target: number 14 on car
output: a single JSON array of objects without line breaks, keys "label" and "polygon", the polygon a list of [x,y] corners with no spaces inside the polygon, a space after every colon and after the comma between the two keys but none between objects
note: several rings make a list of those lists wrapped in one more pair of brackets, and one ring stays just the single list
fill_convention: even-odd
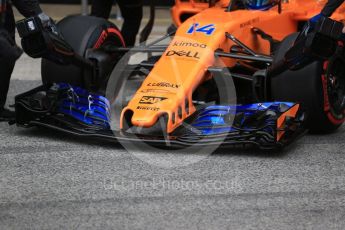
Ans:
[{"label": "number 14 on car", "polygon": [[214,24],[209,24],[204,26],[200,26],[198,23],[194,23],[194,25],[193,23],[189,29],[188,28],[187,34],[193,34],[195,32],[203,33],[207,35],[212,35],[216,28],[215,28]]}]

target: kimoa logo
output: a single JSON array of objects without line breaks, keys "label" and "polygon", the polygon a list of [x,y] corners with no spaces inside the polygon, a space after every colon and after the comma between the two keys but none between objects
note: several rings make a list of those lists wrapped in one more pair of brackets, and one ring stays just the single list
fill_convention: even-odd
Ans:
[{"label": "kimoa logo", "polygon": [[173,44],[173,46],[184,47],[196,47],[205,48],[208,47],[204,44],[201,44],[197,42],[189,42],[179,41],[175,41]]},{"label": "kimoa logo", "polygon": [[147,86],[161,87],[172,88],[176,88],[176,89],[180,87],[180,85],[176,84],[174,84],[166,82],[160,82],[156,83],[148,83]]},{"label": "kimoa logo", "polygon": [[181,51],[169,50],[166,54],[166,56],[171,56],[188,57],[198,59],[200,59],[199,52],[189,51]]},{"label": "kimoa logo", "polygon": [[139,103],[142,104],[155,104],[159,102],[163,101],[167,99],[166,97],[160,97],[148,96],[144,96],[140,99]]}]

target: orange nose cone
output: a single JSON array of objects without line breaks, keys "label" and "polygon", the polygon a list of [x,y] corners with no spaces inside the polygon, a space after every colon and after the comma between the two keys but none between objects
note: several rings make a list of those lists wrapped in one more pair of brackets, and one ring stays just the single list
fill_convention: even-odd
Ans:
[{"label": "orange nose cone", "polygon": [[[153,109],[151,107],[139,106],[137,107],[139,107],[133,115],[131,121],[133,125],[140,127],[150,127],[154,125],[157,122],[159,113],[154,113],[149,109]],[[149,110],[151,111],[147,111],[147,110]]]}]

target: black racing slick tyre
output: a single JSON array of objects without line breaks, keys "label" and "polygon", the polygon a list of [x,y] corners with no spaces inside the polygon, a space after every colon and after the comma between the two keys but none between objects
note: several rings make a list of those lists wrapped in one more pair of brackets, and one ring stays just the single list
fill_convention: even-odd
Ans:
[{"label": "black racing slick tyre", "polygon": [[[121,34],[117,27],[115,25],[104,19],[90,16],[76,16],[69,16],[60,21],[57,25],[61,33],[66,41],[79,56],[86,57],[86,51],[91,48],[99,48],[105,45],[109,45],[110,44],[116,47],[124,47],[125,43]],[[85,71],[91,71],[80,66],[70,65],[60,65],[46,59],[42,59],[41,71],[42,75],[42,80],[44,84],[48,84],[56,82],[63,82],[78,86],[85,86],[85,82],[87,81],[86,77],[92,75]]]},{"label": "black racing slick tyre", "polygon": [[[325,62],[315,62],[301,69],[292,71],[288,70],[276,76],[272,76],[271,85],[271,95],[273,100],[278,101],[289,101],[301,103],[302,109],[306,111],[306,126],[311,132],[318,133],[328,133],[337,129],[345,121],[345,62],[342,47],[340,47],[335,55]],[[292,45],[297,37],[297,33],[288,36],[283,40],[275,55],[274,60],[277,61],[282,59],[286,52]]]}]

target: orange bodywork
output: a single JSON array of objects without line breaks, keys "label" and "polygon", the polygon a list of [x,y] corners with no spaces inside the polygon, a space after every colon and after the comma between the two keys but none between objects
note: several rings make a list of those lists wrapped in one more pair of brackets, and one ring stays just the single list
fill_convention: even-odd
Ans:
[{"label": "orange bodywork", "polygon": [[[324,3],[316,0],[291,0],[287,3],[282,3],[282,11],[279,15],[277,6],[266,11],[252,10],[239,10],[231,12],[224,11],[228,1],[219,1],[215,7],[209,8],[207,3],[199,3],[195,1],[183,2],[177,0],[175,5],[172,9],[172,17],[178,29],[172,41],[160,59],[155,65],[139,89],[126,107],[122,110],[121,121],[122,126],[124,119],[124,114],[128,111],[132,112],[131,122],[134,126],[145,127],[152,127],[162,115],[168,115],[167,132],[170,133],[180,126],[184,119],[194,113],[195,109],[192,102],[192,93],[205,79],[208,67],[218,65],[213,52],[218,49],[228,52],[234,43],[225,37],[225,32],[233,35],[243,43],[258,53],[270,55],[270,45],[268,41],[263,39],[258,35],[252,32],[252,28],[256,27],[271,35],[274,39],[281,40],[288,35],[297,31],[298,23],[306,20],[319,13]],[[332,17],[337,20],[344,20],[344,7],[341,7]],[[229,67],[234,66],[236,59],[222,58],[223,63]],[[187,13],[195,15],[182,22],[180,16]]]}]

